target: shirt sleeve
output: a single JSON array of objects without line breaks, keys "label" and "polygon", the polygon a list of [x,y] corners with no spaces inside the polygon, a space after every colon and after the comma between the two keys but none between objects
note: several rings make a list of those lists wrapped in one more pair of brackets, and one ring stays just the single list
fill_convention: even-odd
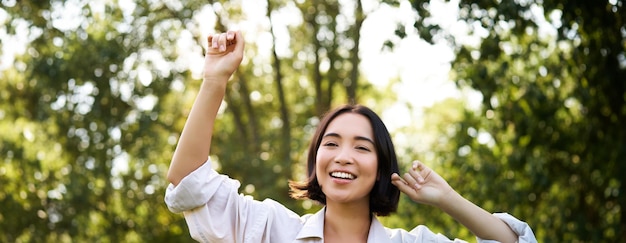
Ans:
[{"label": "shirt sleeve", "polygon": [[414,237],[407,237],[405,236],[401,242],[405,242],[414,243],[421,242],[444,243],[467,243],[466,241],[459,239],[455,239],[451,240],[444,235],[440,233],[435,233],[430,230],[427,226],[422,225],[418,225],[418,226],[411,230],[408,234],[412,235]]},{"label": "shirt sleeve", "polygon": [[220,175],[214,170],[211,167],[210,160],[207,160],[204,164],[182,179],[177,187],[170,183],[166,189],[165,202],[171,212],[180,213],[197,208],[207,203],[210,198],[215,194],[217,188],[219,188],[224,182],[226,187],[233,187],[236,189],[241,185],[236,181],[228,181],[226,176]]},{"label": "shirt sleeve", "polygon": [[[507,213],[494,213],[493,215],[500,219],[508,225],[518,236],[517,243],[538,243],[533,232],[529,225],[527,223],[520,220]],[[496,241],[488,240],[484,240],[477,237],[478,242],[483,243],[487,243],[498,242]]]},{"label": "shirt sleeve", "polygon": [[[494,213],[493,215],[505,222],[518,236],[517,243],[537,243],[537,241],[532,230],[528,224],[506,213]],[[449,242],[460,243],[465,241],[458,239],[451,240],[441,234],[435,234],[427,227],[423,225],[419,225],[409,232],[410,237],[402,234],[402,240],[396,242]],[[477,242],[482,243],[488,243],[499,242],[497,241],[481,239],[477,237]],[[397,233],[392,231],[391,235],[393,239]],[[403,231],[397,231],[400,233],[406,233]]]},{"label": "shirt sleeve", "polygon": [[[294,237],[301,225],[299,216],[273,200],[258,201],[238,193],[240,182],[220,174],[211,168],[211,164],[208,160],[206,163],[188,175],[176,186],[170,184],[166,190],[165,201],[170,211],[184,214],[192,238],[200,242],[280,242],[285,238]],[[295,229],[284,232],[279,231],[284,224]]]}]

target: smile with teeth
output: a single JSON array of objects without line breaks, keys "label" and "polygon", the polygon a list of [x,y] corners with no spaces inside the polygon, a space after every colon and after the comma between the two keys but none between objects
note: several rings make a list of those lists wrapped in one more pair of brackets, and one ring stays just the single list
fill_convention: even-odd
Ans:
[{"label": "smile with teeth", "polygon": [[356,176],[352,174],[345,172],[331,172],[330,175],[331,177],[343,179],[347,179],[352,180],[356,178]]}]

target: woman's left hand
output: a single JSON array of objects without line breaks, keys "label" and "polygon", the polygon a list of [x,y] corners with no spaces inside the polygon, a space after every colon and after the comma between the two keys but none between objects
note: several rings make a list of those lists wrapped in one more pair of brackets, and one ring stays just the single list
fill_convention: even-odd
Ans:
[{"label": "woman's left hand", "polygon": [[438,206],[445,199],[446,195],[454,191],[444,179],[434,171],[419,161],[414,161],[410,170],[401,177],[396,173],[393,174],[391,178],[393,184],[401,190],[404,193],[410,197],[414,202],[436,206]]}]

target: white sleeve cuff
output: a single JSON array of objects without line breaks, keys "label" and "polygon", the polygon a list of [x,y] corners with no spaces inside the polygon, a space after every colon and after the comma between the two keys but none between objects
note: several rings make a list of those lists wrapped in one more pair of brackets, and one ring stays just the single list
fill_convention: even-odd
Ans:
[{"label": "white sleeve cuff", "polygon": [[[507,224],[518,236],[517,243],[538,243],[533,232],[529,225],[527,223],[520,220],[507,213],[496,213],[492,214]],[[485,243],[497,242],[498,241],[485,240],[478,238],[478,242]]]}]

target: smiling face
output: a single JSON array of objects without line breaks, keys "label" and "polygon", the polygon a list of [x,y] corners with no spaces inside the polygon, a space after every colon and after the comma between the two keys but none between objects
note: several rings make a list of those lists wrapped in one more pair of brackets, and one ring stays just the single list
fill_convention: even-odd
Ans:
[{"label": "smiling face", "polygon": [[316,160],[316,173],[318,182],[326,198],[326,203],[333,202],[343,203],[356,202],[362,202],[369,203],[369,195],[378,177],[378,162],[372,126],[367,118],[361,114],[353,113],[345,113],[338,116],[330,122],[323,135],[317,151]]},{"label": "smiling face", "polygon": [[[327,197],[330,203],[339,202],[353,202],[357,200],[365,200],[364,196],[369,198],[369,212],[381,216],[386,216],[396,211],[399,202],[400,190],[391,183],[391,173],[399,173],[397,159],[389,132],[381,119],[376,113],[367,107],[360,105],[344,105],[330,111],[323,116],[312,138],[307,155],[307,180],[302,182],[290,181],[290,196],[297,199],[310,199],[327,206]],[[363,150],[368,147],[355,147],[355,145],[366,145],[370,144],[371,151]],[[331,138],[337,139],[333,142],[327,143]]]}]

